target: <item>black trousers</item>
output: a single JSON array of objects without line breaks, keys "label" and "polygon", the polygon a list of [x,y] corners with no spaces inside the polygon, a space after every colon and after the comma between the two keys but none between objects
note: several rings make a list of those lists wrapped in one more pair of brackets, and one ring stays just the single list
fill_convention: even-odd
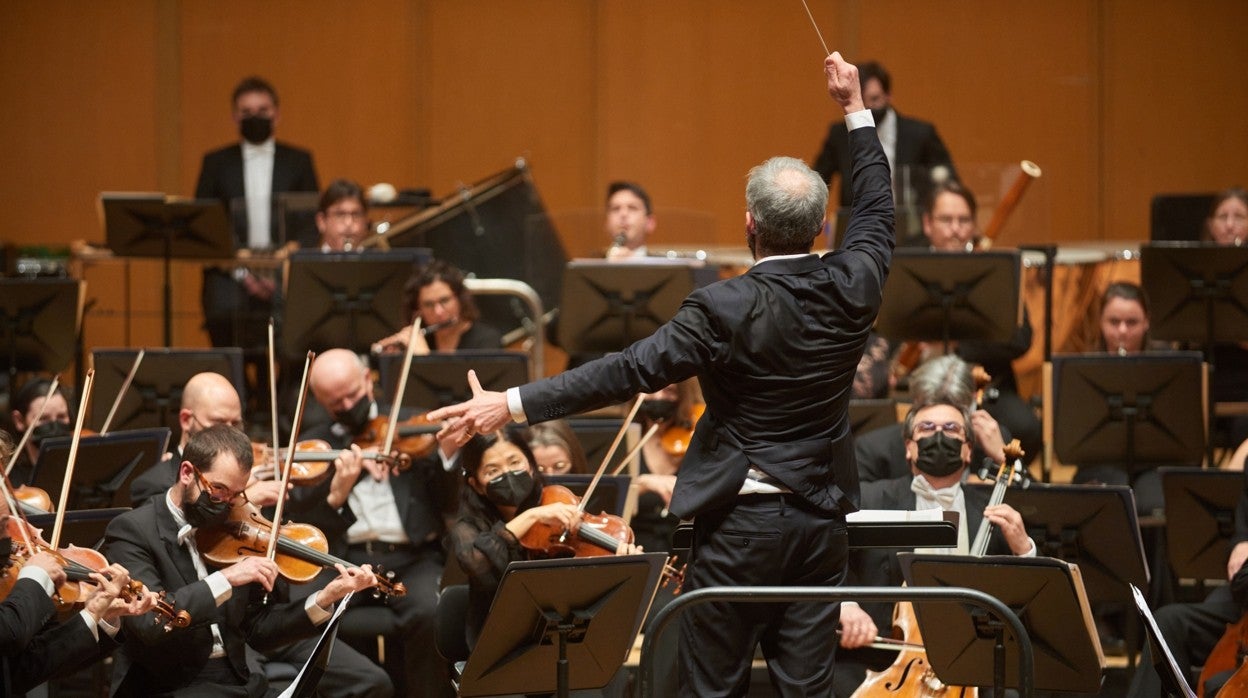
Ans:
[{"label": "black trousers", "polygon": [[[1232,599],[1229,587],[1215,588],[1203,602],[1191,604],[1171,604],[1158,609],[1155,614],[1159,629],[1180,669],[1190,673],[1191,667],[1203,664],[1213,647],[1226,631],[1227,624],[1236,622],[1242,616],[1242,608]],[[1128,695],[1132,698],[1151,698],[1163,695],[1160,678],[1154,668],[1149,646],[1145,643],[1138,668],[1135,672]],[[1189,676],[1189,683],[1194,689],[1197,676]]]},{"label": "black trousers", "polygon": [[[756,645],[761,646],[775,691],[780,696],[831,696],[840,604],[811,602],[807,603],[742,604],[714,603],[697,605],[682,614],[680,631],[680,696],[743,696],[749,689],[750,667]],[[821,512],[794,495],[745,495],[731,505],[696,517],[694,546],[687,581],[687,589],[717,586],[838,586],[845,578],[848,550],[844,515]]]}]

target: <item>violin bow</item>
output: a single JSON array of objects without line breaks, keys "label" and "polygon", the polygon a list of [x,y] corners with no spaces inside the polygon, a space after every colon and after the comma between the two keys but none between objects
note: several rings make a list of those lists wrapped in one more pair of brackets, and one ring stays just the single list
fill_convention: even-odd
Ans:
[{"label": "violin bow", "polygon": [[275,464],[280,452],[280,442],[278,426],[278,411],[276,380],[275,327],[274,320],[270,318],[268,324],[267,335],[269,370],[269,384],[271,411],[271,420],[272,458]]},{"label": "violin bow", "polygon": [[140,349],[109,411],[104,423],[99,432],[100,435],[106,435],[109,429],[116,412],[119,407],[135,376],[139,367],[145,356],[145,349]]},{"label": "violin bow", "polygon": [[281,536],[280,529],[286,498],[286,490],[290,472],[293,464],[296,447],[306,402],[308,379],[311,365],[316,353],[309,350],[306,356],[304,369],[300,384],[299,397],[293,419],[289,445],[283,461],[280,479],[279,496],[275,505],[272,533],[269,538],[266,556],[269,560],[275,560],[278,540]]},{"label": "violin bow", "polygon": [[35,425],[42,417],[46,409],[48,402],[55,393],[59,385],[59,376],[55,376],[52,381],[48,391],[45,395],[44,399],[34,417],[30,422],[10,457],[9,461],[6,466],[4,473],[6,477],[10,474],[17,460],[29,441]]},{"label": "violin bow", "polygon": [[639,441],[627,454],[622,460],[620,464],[612,471],[612,475],[619,475],[638,455],[645,444],[657,433],[660,423],[655,422],[648,430]]},{"label": "violin bow", "polygon": [[577,506],[578,513],[583,513],[586,504],[595,489],[628,430],[640,407],[644,398],[644,394],[638,394],[637,398],[616,435],[602,462],[596,472]]},{"label": "violin bow", "polygon": [[73,480],[73,474],[87,407],[89,402],[93,385],[95,369],[89,369],[84,378],[75,428],[73,433],[64,476],[58,503],[55,514],[55,523],[49,543],[53,550],[59,549],[59,542],[62,531],[69,493],[70,486]]},{"label": "violin bow", "polygon": [[412,324],[404,359],[395,394],[392,398],[392,402],[385,442],[380,452],[387,457],[391,453],[396,434],[398,420],[402,403],[410,373],[412,360],[415,354],[416,339],[421,331],[421,319],[417,318]]}]

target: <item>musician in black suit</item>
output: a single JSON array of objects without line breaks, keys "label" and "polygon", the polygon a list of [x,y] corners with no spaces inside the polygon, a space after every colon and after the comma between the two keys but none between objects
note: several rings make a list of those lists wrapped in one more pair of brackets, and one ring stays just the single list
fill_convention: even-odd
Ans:
[{"label": "musician in black suit", "polygon": [[[958,547],[951,552],[967,554],[982,521],[986,519],[994,525],[987,549],[987,554],[1010,554],[1032,557],[1036,556],[1036,546],[1026,532],[1021,516],[1008,504],[988,506],[988,494],[983,488],[967,488],[962,486],[971,452],[967,437],[970,416],[965,407],[943,402],[915,405],[907,415],[904,425],[905,461],[911,469],[911,476],[862,483],[862,505],[864,509],[915,511],[939,508],[960,513]],[[867,609],[848,601],[843,605],[841,619],[841,646],[845,651],[837,669],[836,696],[849,696],[862,681],[867,667],[882,669],[897,655],[864,648],[891,627],[892,604],[870,604]],[[867,549],[851,554],[849,581],[856,586],[899,586],[903,580],[895,549]]]},{"label": "musician in black suit", "polygon": [[[684,519],[695,515],[695,540],[686,589],[718,585],[839,585],[844,577],[847,546],[844,515],[856,507],[857,485],[847,410],[854,373],[879,306],[893,246],[893,210],[887,163],[862,99],[856,69],[835,52],[824,61],[829,93],[843,109],[852,129],[847,137],[854,156],[854,211],[842,249],[819,258],[809,252],[823,226],[828,188],[818,174],[794,158],[774,158],[751,170],[746,192],[746,238],[757,262],[746,274],[696,290],[684,302],[674,318],[645,340],[557,376],[499,393],[481,391],[473,373],[474,399],[429,414],[431,419],[450,419],[444,430],[459,439],[500,428],[509,420],[545,421],[622,400],[697,375],[708,407],[697,425],[680,470],[669,510]],[[692,608],[681,617],[681,695],[744,694],[755,645],[761,643],[778,690],[826,696],[831,688],[838,605],[824,603],[760,605],[709,604]]]},{"label": "musician in black suit", "polygon": [[245,557],[238,562],[211,572],[196,545],[197,529],[221,522],[246,486],[252,465],[252,448],[243,432],[222,424],[203,430],[188,441],[176,483],[160,498],[111,520],[105,532],[106,554],[154,591],[169,590],[177,608],[188,612],[193,619],[189,628],[167,631],[146,615],[129,618],[124,623],[127,639],[114,667],[114,696],[201,695],[263,696],[268,681],[247,656],[246,645],[262,653],[312,635],[331,616],[333,605],[351,591],[366,589],[376,583],[371,572],[362,568],[341,569],[333,581],[304,601],[288,601],[288,590],[274,562],[263,557]]},{"label": "musician in black suit", "polygon": [[[333,422],[302,433],[302,438],[323,438],[335,448],[354,448],[341,458],[355,467],[354,474],[336,499],[329,484],[296,490],[291,497],[296,504],[302,499],[331,503],[311,509],[307,521],[321,528],[330,542],[331,552],[356,564],[372,563],[395,575],[407,588],[406,596],[387,598],[384,604],[396,614],[403,642],[404,676],[391,676],[399,695],[420,696],[448,696],[451,691],[444,664],[436,654],[434,622],[439,579],[446,560],[440,541],[445,528],[441,513],[442,463],[437,455],[413,460],[411,467],[398,473],[382,462],[362,457],[351,441],[365,433],[371,419],[388,416],[388,408],[375,401],[368,366],[348,349],[333,349],[318,355],[309,374],[309,387],[315,400],[333,417]],[[340,482],[341,463],[336,463],[333,482]]]},{"label": "musician in black suit", "polygon": [[[899,115],[891,106],[891,76],[879,62],[869,61],[860,66],[859,75],[864,105],[873,112],[879,137],[894,177],[901,177],[905,169],[909,168],[910,183],[920,200],[925,193],[930,181],[957,178],[950,155],[932,123]],[[845,122],[839,121],[831,125],[826,139],[813,167],[829,184],[834,174],[841,175],[840,206],[847,207],[851,204],[851,152],[847,147],[847,130]]]},{"label": "musician in black suit", "polygon": [[[306,150],[274,141],[274,129],[279,120],[278,97],[272,85],[259,77],[247,77],[237,85],[232,96],[232,117],[240,131],[241,142],[210,152],[204,156],[195,192],[196,199],[218,199],[231,208],[237,248],[268,249],[286,242],[277,239],[278,224],[274,195],[283,192],[317,192],[319,188],[311,154]],[[214,346],[263,346],[265,325],[271,310],[271,300],[275,285],[271,276],[253,273],[241,268],[235,275],[216,269],[205,269],[202,297],[206,328]]]}]

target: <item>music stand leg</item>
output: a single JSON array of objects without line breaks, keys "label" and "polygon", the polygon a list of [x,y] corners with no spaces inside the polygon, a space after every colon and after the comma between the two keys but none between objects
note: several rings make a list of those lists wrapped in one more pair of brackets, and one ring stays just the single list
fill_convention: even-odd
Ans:
[{"label": "music stand leg", "polygon": [[549,622],[554,623],[558,638],[559,651],[557,665],[556,695],[560,698],[568,698],[569,694],[569,664],[567,656],[567,643],[569,635],[576,628],[576,624],[564,618],[553,611],[547,610],[543,612]]}]

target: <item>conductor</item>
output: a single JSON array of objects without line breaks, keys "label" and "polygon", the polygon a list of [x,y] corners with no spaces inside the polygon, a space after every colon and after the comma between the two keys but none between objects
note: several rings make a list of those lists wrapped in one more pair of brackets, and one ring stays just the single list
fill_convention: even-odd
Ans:
[{"label": "conductor", "polygon": [[[443,432],[462,443],[475,433],[495,431],[511,420],[540,422],[605,405],[697,375],[708,403],[685,455],[669,509],[674,515],[697,518],[687,589],[719,585],[840,585],[846,572],[847,546],[845,515],[857,508],[858,486],[847,413],[854,373],[879,307],[893,245],[894,221],[889,169],[869,111],[864,110],[856,68],[835,52],[824,60],[828,92],[845,112],[853,161],[853,209],[843,248],[820,257],[810,252],[824,222],[829,188],[820,176],[797,158],[775,157],[750,170],[746,193],[746,238],[756,262],[746,274],[693,291],[670,322],[630,347],[561,374],[500,393],[484,391],[471,371],[472,400],[431,412],[430,419],[446,420]],[[680,695],[741,695],[747,690],[754,646],[761,644],[776,692],[785,695],[830,695],[839,606],[823,603],[705,604],[690,608],[681,620]]]}]

